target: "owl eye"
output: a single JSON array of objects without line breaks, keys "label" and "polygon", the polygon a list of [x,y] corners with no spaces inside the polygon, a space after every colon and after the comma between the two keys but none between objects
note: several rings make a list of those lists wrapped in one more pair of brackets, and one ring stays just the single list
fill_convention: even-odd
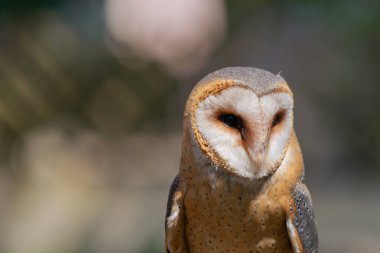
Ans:
[{"label": "owl eye", "polygon": [[243,125],[242,124],[241,120],[236,116],[232,114],[221,114],[223,115],[219,116],[219,120],[225,124],[226,126],[237,129],[241,129]]},{"label": "owl eye", "polygon": [[273,119],[272,123],[272,127],[276,126],[276,125],[280,124],[284,117],[285,113],[284,111],[281,111],[277,113],[276,114]]}]

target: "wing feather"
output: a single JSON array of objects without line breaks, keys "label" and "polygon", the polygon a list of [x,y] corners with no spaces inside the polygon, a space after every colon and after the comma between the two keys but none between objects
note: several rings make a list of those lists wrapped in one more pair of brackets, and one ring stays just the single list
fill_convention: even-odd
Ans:
[{"label": "wing feather", "polygon": [[165,247],[166,253],[184,253],[188,252],[188,250],[185,232],[185,214],[183,202],[183,195],[180,189],[180,180],[178,174],[174,180],[171,186],[168,199],[165,223],[165,230],[166,234],[165,243]]},{"label": "wing feather", "polygon": [[165,228],[167,228],[168,224],[168,219],[170,216],[172,211],[174,200],[175,194],[179,189],[179,176],[177,175],[173,181],[170,188],[169,193],[167,204],[166,214],[165,223]]},{"label": "wing feather", "polygon": [[292,201],[289,213],[287,224],[288,231],[293,247],[296,252],[311,253],[318,253],[318,236],[315,221],[315,217],[310,194],[306,186],[302,183],[299,183],[294,189],[292,193]]}]

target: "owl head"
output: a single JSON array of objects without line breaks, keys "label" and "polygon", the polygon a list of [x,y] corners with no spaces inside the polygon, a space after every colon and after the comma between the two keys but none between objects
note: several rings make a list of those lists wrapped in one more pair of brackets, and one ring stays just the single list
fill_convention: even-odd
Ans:
[{"label": "owl head", "polygon": [[188,130],[191,135],[192,149],[195,154],[196,163],[211,163],[213,168],[221,169],[240,177],[252,179],[258,179],[273,174],[281,164],[284,159],[293,130],[293,95],[286,82],[280,75],[276,75],[264,70],[246,67],[231,67],[218,70],[208,75],[199,82],[192,91],[187,103],[185,118],[189,124]]}]

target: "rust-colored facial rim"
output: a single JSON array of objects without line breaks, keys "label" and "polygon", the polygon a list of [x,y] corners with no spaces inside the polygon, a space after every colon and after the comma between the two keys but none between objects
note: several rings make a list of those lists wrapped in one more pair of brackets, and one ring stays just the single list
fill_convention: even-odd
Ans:
[{"label": "rust-colored facial rim", "polygon": [[206,84],[202,87],[198,88],[191,102],[191,127],[194,134],[197,140],[201,150],[207,157],[209,157],[213,164],[218,167],[222,167],[229,172],[235,172],[236,170],[226,163],[220,156],[207,142],[204,137],[200,132],[198,127],[195,122],[195,114],[201,102],[211,95],[215,95],[219,94],[224,90],[231,87],[238,87],[249,90],[253,92],[259,97],[274,93],[287,93],[292,95],[292,93],[286,84],[281,84],[278,88],[270,90],[266,92],[261,94],[257,94],[254,89],[246,85],[237,82],[233,80],[216,80]]},{"label": "rust-colored facial rim", "polygon": [[200,132],[198,126],[196,125],[195,114],[201,102],[211,95],[216,95],[221,93],[224,89],[237,85],[234,81],[223,80],[219,80],[212,83],[208,83],[206,86],[201,88],[194,97],[191,104],[191,126],[194,134],[197,140],[201,150],[205,155],[209,157],[212,162],[215,166],[221,166],[229,171],[234,171],[219,155],[207,142],[203,136]]}]

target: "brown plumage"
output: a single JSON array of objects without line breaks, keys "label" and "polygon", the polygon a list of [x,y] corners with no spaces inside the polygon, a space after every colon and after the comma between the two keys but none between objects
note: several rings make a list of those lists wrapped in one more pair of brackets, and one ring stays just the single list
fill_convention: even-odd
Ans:
[{"label": "brown plumage", "polygon": [[170,190],[165,228],[166,232],[166,252],[175,253],[217,253],[290,252],[316,253],[318,249],[318,240],[310,196],[303,182],[304,169],[302,156],[293,127],[293,96],[283,77],[259,69],[235,67],[219,70],[205,77],[193,90],[188,100],[184,115],[183,143],[180,170]]}]

